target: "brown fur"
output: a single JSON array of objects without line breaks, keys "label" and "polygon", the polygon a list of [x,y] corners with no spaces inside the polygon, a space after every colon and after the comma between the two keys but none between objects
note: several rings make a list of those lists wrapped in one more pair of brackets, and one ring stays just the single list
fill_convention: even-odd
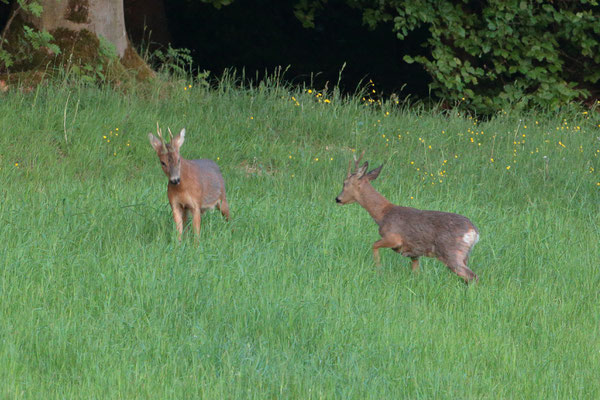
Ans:
[{"label": "brown fur", "polygon": [[191,212],[195,234],[200,235],[201,215],[205,210],[217,207],[225,218],[229,221],[229,207],[226,198],[224,180],[217,164],[210,159],[189,160],[183,159],[178,152],[185,138],[185,129],[173,138],[169,144],[165,143],[159,130],[159,139],[149,133],[149,139],[159,158],[163,170],[169,179],[167,192],[178,234],[178,239],[181,240],[184,226],[187,221],[187,213]]},{"label": "brown fur", "polygon": [[[358,202],[371,216],[379,226],[380,239],[373,244],[373,254],[376,265],[380,265],[379,248],[390,248],[406,257],[411,258],[413,271],[418,271],[419,265],[419,257],[424,256],[437,258],[468,283],[479,278],[467,266],[468,258],[473,246],[477,242],[479,235],[477,228],[466,217],[457,214],[437,211],[428,211],[394,205],[374,189],[370,182],[377,178],[381,170],[382,166],[365,174],[369,164],[365,162],[354,174],[350,173],[350,167],[341,193],[336,199],[337,203],[346,204]],[[358,160],[354,163],[358,167]]]}]

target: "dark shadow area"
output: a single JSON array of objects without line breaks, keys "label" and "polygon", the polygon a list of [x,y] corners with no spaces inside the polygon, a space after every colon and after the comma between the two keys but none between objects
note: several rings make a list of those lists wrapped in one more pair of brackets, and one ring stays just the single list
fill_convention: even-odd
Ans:
[{"label": "dark shadow area", "polygon": [[[408,95],[424,98],[428,95],[429,76],[419,64],[406,64],[401,58],[406,54],[424,53],[421,44],[426,40],[427,30],[416,31],[402,41],[397,39],[390,24],[383,24],[372,30],[363,25],[361,12],[348,6],[343,0],[330,0],[315,18],[315,28],[304,28],[294,14],[294,5],[298,0],[236,0],[231,5],[218,9],[201,1],[179,0],[123,0],[128,34],[137,48],[150,39],[150,50],[168,46],[190,49],[197,70],[208,70],[218,77],[229,67],[241,72],[244,68],[246,77],[260,80],[267,74],[271,76],[278,67],[289,68],[283,78],[291,84],[307,84],[319,90],[326,85],[330,88],[337,84],[341,68],[346,63],[339,86],[346,93],[353,93],[361,83],[364,87],[371,79],[375,84],[378,93],[386,96],[395,92],[401,99]],[[0,27],[4,27],[13,7],[0,2]]]},{"label": "dark shadow area", "polygon": [[7,4],[0,2],[0,30],[1,32],[4,28],[11,14],[13,8],[12,1],[11,4]]},{"label": "dark shadow area", "polygon": [[219,76],[225,68],[245,69],[247,76],[261,78],[265,72],[271,75],[277,66],[290,67],[284,77],[293,84],[311,83],[311,73],[314,78],[312,83],[315,88],[322,88],[328,82],[329,89],[336,84],[342,64],[346,63],[340,84],[343,91],[353,92],[361,82],[366,83],[371,78],[379,91],[387,95],[394,92],[403,97],[409,94],[420,97],[427,96],[430,78],[419,64],[410,65],[401,60],[404,54],[417,54],[424,39],[423,33],[418,32],[403,41],[397,39],[390,24],[380,26],[372,31],[362,24],[362,14],[339,0],[331,0],[316,18],[314,28],[304,28],[293,12],[295,0],[238,0],[220,10],[199,1],[171,0],[164,3],[173,47],[182,47],[190,49],[196,65],[201,69],[206,69]]}]

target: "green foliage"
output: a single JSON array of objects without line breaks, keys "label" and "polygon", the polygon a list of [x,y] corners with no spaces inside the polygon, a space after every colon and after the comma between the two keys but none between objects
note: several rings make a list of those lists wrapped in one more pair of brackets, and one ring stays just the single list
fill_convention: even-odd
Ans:
[{"label": "green foliage", "polygon": [[104,67],[101,63],[93,64],[87,63],[82,65],[74,64],[71,65],[68,71],[72,78],[79,80],[87,84],[94,84],[98,82],[103,82],[106,78],[105,74]]},{"label": "green foliage", "polygon": [[[0,93],[0,125],[9,129],[0,136],[0,292],[0,398],[15,399],[476,399],[599,399],[600,247],[600,148],[597,113],[501,114],[483,122],[451,112],[400,109],[384,101],[375,108],[362,101],[312,89],[289,91],[276,79],[244,89],[231,84],[237,79],[223,77],[216,90],[178,85],[176,92],[132,90],[123,93],[81,85],[41,86],[30,94],[17,88]],[[376,225],[359,205],[335,205],[353,150],[366,150],[365,158],[375,166],[386,163],[374,186],[395,204],[467,214],[482,233],[469,262],[481,283],[468,288],[437,260],[423,259],[420,274],[410,272],[410,261],[389,249],[381,252],[382,268],[374,269],[370,246],[378,237]],[[190,235],[178,244],[166,196],[166,180],[147,138],[158,120],[164,129],[188,128],[182,156],[215,159],[223,171],[233,220],[227,224],[216,211],[204,213],[199,242]]]},{"label": "green foliage", "polygon": [[86,30],[81,31],[76,37],[67,29],[60,29],[55,31],[56,41],[64,48],[68,48],[72,52],[67,62],[57,66],[56,71],[62,80],[68,80],[74,82],[80,81],[92,85],[112,82],[116,76],[120,76],[120,79],[126,79],[120,74],[119,59],[115,46],[103,36],[94,34]]},{"label": "green foliage", "polygon": [[[17,43],[12,45],[10,50],[6,48],[7,40],[5,36],[8,31],[14,19],[21,13],[29,13],[36,17],[40,16],[43,10],[41,4],[36,0],[17,0],[17,5],[13,11],[4,29],[4,33],[0,39],[0,71],[6,70],[16,64],[22,64],[31,63],[34,59],[38,51],[43,48],[45,53],[57,55],[60,54],[60,49],[57,45],[52,43],[54,38],[48,31],[39,31],[26,25],[22,25],[22,34],[12,36]],[[8,4],[7,0],[1,0],[3,2]]]},{"label": "green foliage", "polygon": [[99,57],[93,62],[87,62],[81,65],[74,63],[69,66],[70,70],[74,78],[79,79],[88,84],[92,84],[106,81],[106,69],[109,68],[112,63],[118,62],[118,55],[115,46],[99,34],[98,53]]},{"label": "green foliage", "polygon": [[40,17],[43,11],[43,8],[41,4],[36,0],[17,0],[17,2],[20,6],[23,11],[27,13],[29,13],[35,16],[36,17]]},{"label": "green foliage", "polygon": [[294,14],[298,20],[302,23],[305,28],[314,28],[314,19],[319,10],[323,9],[327,1],[328,0],[298,0],[294,6]]},{"label": "green foliage", "polygon": [[46,55],[57,55],[61,53],[60,47],[53,43],[54,37],[47,31],[40,31],[26,25],[22,25],[22,35],[16,36],[17,45],[12,45],[10,50],[3,47],[0,50],[0,59],[5,62],[0,66],[0,70],[6,70],[13,65],[26,65],[32,63],[40,53]]},{"label": "green foliage", "polygon": [[38,50],[42,47],[46,47],[55,54],[60,54],[60,48],[56,45],[51,43],[53,36],[49,32],[45,31],[38,31],[30,27],[25,25],[23,27],[25,40],[29,43],[34,50]]},{"label": "green foliage", "polygon": [[14,59],[12,55],[7,51],[4,49],[0,47],[0,71],[10,68],[14,63]]},{"label": "green foliage", "polygon": [[193,66],[193,60],[190,50],[185,48],[174,48],[169,45],[165,50],[159,49],[155,50],[150,57],[151,62],[157,65],[159,71],[172,76],[183,77],[187,76],[192,70]]},{"label": "green foliage", "polygon": [[99,56],[112,61],[118,61],[118,54],[115,45],[108,40],[102,35],[98,35],[99,42],[98,51]]},{"label": "green foliage", "polygon": [[[42,5],[36,0],[16,0],[16,10],[21,10],[25,12],[29,13],[37,17],[41,16],[43,9]],[[12,2],[9,0],[0,0],[0,2],[8,5]]]},{"label": "green foliage", "polygon": [[429,34],[421,54],[404,56],[406,62],[417,62],[423,65],[433,78],[432,87],[439,96],[451,102],[461,103],[469,108],[488,113],[510,105],[519,108],[538,106],[557,108],[575,100],[586,100],[598,95],[600,75],[600,8],[596,0],[546,2],[542,0],[528,1],[520,0],[475,2],[463,0],[444,1],[430,0],[417,2],[404,0],[382,0],[374,7],[372,2],[350,0],[351,4],[364,10],[364,21],[372,26],[385,21],[392,22],[399,39],[405,39],[410,32],[422,27],[426,28]]}]

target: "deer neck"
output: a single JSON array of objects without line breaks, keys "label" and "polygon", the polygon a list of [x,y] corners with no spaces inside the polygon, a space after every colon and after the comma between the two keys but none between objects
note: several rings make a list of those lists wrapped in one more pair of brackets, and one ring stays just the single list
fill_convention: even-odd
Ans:
[{"label": "deer neck", "polygon": [[385,214],[392,205],[387,199],[373,188],[371,184],[367,182],[363,187],[360,198],[357,199],[358,203],[370,214],[377,224],[381,223]]},{"label": "deer neck", "polygon": [[180,171],[182,183],[184,179],[190,183],[195,181],[195,176],[197,173],[196,169],[195,164],[192,160],[181,158],[181,167]]}]

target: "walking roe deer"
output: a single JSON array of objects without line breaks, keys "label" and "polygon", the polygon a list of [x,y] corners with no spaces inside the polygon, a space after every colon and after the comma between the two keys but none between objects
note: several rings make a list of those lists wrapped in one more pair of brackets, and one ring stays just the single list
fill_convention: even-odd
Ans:
[{"label": "walking roe deer", "polygon": [[205,210],[217,207],[225,218],[229,221],[229,208],[226,198],[224,180],[217,164],[209,159],[187,160],[181,157],[179,152],[185,138],[185,128],[174,138],[169,128],[170,143],[166,143],[157,124],[157,132],[158,138],[151,133],[148,134],[149,139],[159,158],[163,170],[169,179],[167,192],[178,234],[178,240],[181,241],[184,226],[187,221],[187,211],[192,212],[193,224],[196,235],[200,234],[201,216]]},{"label": "walking roe deer", "polygon": [[418,272],[419,266],[419,256],[435,257],[440,260],[451,270],[462,278],[468,283],[479,278],[467,266],[468,257],[473,247],[479,239],[479,232],[469,219],[459,214],[436,211],[429,211],[395,205],[391,203],[382,195],[374,189],[370,182],[378,177],[383,165],[367,173],[368,161],[359,168],[359,163],[364,154],[364,150],[359,159],[354,158],[355,172],[351,174],[351,160],[342,191],[336,198],[336,202],[342,205],[357,202],[367,211],[379,226],[379,233],[382,238],[373,244],[373,254],[376,265],[380,265],[379,248],[390,248],[406,257],[412,258],[412,271]]}]

